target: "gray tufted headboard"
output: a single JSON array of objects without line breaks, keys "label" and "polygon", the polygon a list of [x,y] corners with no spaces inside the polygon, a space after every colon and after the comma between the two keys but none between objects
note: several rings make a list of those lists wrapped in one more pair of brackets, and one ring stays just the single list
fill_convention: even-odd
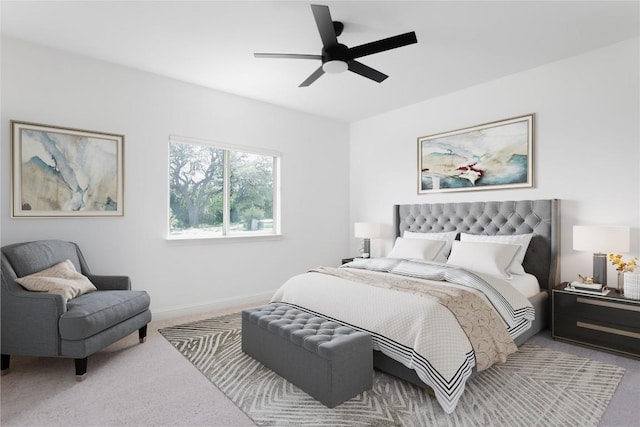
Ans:
[{"label": "gray tufted headboard", "polygon": [[559,201],[555,199],[545,200],[499,201],[485,202],[418,204],[394,205],[394,224],[396,236],[401,236],[405,230],[417,232],[434,232],[455,231],[473,234],[495,235],[534,234],[524,259],[523,264],[525,271],[536,276],[542,289],[550,290],[558,283],[559,273]]}]

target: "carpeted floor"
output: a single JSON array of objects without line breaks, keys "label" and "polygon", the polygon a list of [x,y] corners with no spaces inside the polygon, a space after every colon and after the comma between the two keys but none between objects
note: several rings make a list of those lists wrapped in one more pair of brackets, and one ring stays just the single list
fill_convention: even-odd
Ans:
[{"label": "carpeted floor", "polygon": [[239,312],[224,316],[161,329],[160,333],[232,401],[257,424],[265,426],[298,425],[436,426],[597,426],[625,370],[616,366],[534,345],[525,345],[504,364],[496,365],[470,381],[454,413],[450,415],[445,414],[436,401],[423,390],[380,372],[375,372],[373,389],[362,394],[333,409],[328,409],[242,352],[240,348],[240,319]]},{"label": "carpeted floor", "polygon": [[[153,321],[149,326],[147,343],[139,344],[136,332],[90,357],[86,381],[76,383],[73,360],[66,359],[17,356],[11,358],[11,373],[0,377],[0,426],[5,427],[53,427],[160,426],[175,427],[214,426],[226,427],[233,426],[242,427],[255,426],[254,422],[216,387],[159,333],[159,329],[225,315],[262,303],[222,308],[215,311]],[[636,427],[640,418],[640,361],[616,355],[553,340],[547,329],[529,340],[530,344],[625,368],[626,371],[598,427]]]}]

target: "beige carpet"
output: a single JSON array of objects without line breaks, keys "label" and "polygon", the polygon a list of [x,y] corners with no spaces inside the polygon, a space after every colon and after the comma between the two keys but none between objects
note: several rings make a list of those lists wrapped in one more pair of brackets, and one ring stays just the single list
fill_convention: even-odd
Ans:
[{"label": "beige carpet", "polygon": [[[11,373],[0,378],[0,423],[2,427],[19,426],[255,426],[253,422],[227,398],[164,338],[158,333],[157,329],[221,315],[237,311],[242,307],[234,307],[226,310],[150,323],[147,343],[139,345],[136,333],[89,358],[87,379],[81,383],[76,383],[73,361],[51,358],[13,357]],[[547,332],[538,335],[531,340],[534,344],[624,367],[626,371],[600,423],[600,427],[636,426],[640,415],[640,361],[553,341]]]},{"label": "beige carpet", "polygon": [[0,423],[1,427],[18,426],[84,426],[255,426],[253,422],[190,364],[157,332],[158,328],[185,321],[190,321],[238,310],[235,308],[205,315],[160,322],[152,322],[149,327],[147,343],[138,344],[137,332],[104,350],[89,357],[87,378],[82,382],[75,382],[74,360],[51,358],[13,357],[11,361],[11,373],[0,378],[1,398]]}]

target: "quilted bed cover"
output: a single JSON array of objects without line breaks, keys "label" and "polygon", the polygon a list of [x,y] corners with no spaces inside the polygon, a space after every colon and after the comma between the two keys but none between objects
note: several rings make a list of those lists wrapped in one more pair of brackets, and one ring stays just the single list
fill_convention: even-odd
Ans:
[{"label": "quilted bed cover", "polygon": [[416,372],[420,379],[432,388],[439,403],[447,414],[453,412],[475,366],[479,372],[498,362],[504,362],[508,354],[518,350],[512,339],[528,329],[536,313],[528,299],[504,280],[486,275],[481,276],[462,269],[441,264],[394,259],[361,259],[337,268],[319,268],[293,277],[278,289],[272,298],[271,302],[282,302],[371,334],[374,348]]}]

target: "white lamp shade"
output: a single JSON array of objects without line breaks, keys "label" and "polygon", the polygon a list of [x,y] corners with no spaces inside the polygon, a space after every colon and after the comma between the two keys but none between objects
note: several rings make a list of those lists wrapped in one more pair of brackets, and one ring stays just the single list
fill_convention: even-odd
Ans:
[{"label": "white lamp shade", "polygon": [[630,230],[628,227],[614,226],[573,226],[573,249],[577,251],[586,251],[594,253],[629,252],[630,248]]},{"label": "white lamp shade", "polygon": [[356,222],[354,227],[355,233],[354,232],[355,237],[362,238],[375,238],[381,236],[381,228],[380,224],[376,223]]}]

